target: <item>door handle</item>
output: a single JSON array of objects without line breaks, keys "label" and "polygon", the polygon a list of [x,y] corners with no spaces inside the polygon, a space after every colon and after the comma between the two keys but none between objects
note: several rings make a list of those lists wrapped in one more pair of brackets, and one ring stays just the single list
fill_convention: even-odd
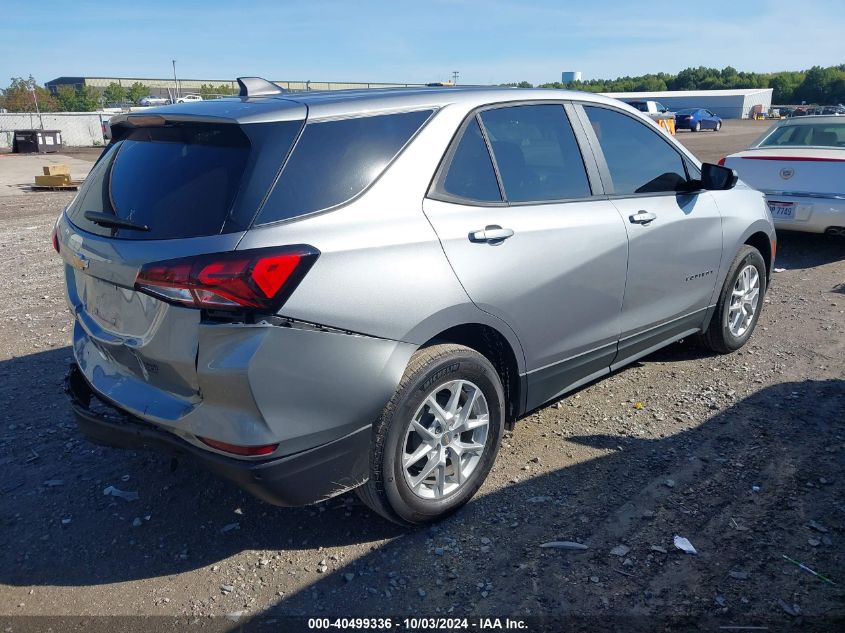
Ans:
[{"label": "door handle", "polygon": [[653,213],[641,210],[635,214],[628,217],[631,223],[638,224],[647,225],[656,219],[657,215]]},{"label": "door handle", "polygon": [[498,225],[487,225],[484,230],[477,230],[469,233],[469,241],[474,242],[499,243],[514,235],[514,231],[511,229],[503,228]]}]

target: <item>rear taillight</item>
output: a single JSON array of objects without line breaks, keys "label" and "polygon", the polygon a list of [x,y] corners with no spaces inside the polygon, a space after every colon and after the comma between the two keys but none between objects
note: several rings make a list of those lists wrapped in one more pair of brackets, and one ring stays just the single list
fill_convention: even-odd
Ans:
[{"label": "rear taillight", "polygon": [[726,161],[726,157],[722,157],[718,162],[717,164],[720,166],[724,166]]},{"label": "rear taillight", "polygon": [[60,246],[58,238],[57,229],[55,225],[51,233],[51,237],[52,245],[54,249],[57,253],[60,253]]},{"label": "rear taillight", "polygon": [[319,256],[319,251],[310,246],[299,245],[279,248],[267,248],[196,256],[146,264],[138,271],[134,289],[170,302],[193,307],[220,310],[243,310],[276,311],[290,295]]}]

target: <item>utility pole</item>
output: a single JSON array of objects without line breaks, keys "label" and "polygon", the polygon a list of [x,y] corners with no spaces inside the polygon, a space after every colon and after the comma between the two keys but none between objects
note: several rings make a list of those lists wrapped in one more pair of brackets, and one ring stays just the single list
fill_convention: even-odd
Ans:
[{"label": "utility pole", "polygon": [[43,130],[44,128],[43,123],[43,119],[41,116],[38,104],[37,98],[36,85],[34,81],[30,81],[28,85],[29,90],[32,92],[36,113],[39,119],[40,129]]},{"label": "utility pole", "polygon": [[453,85],[457,85],[458,83],[459,71],[455,70],[452,73],[453,81]]},{"label": "utility pole", "polygon": [[174,84],[176,96],[177,100],[181,95],[180,94],[176,71],[176,59],[172,60],[172,61],[174,81]]}]

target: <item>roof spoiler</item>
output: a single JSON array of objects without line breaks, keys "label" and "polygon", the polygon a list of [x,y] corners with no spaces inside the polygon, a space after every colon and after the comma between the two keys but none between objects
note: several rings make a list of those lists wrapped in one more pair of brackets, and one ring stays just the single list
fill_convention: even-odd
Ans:
[{"label": "roof spoiler", "polygon": [[239,97],[268,96],[285,93],[285,90],[273,83],[262,78],[256,77],[238,77],[237,80],[240,88]]}]

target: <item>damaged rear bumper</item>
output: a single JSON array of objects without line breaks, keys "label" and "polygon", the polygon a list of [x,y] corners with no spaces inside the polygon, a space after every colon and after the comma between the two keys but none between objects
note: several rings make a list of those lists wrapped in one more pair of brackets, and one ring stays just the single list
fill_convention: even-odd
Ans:
[{"label": "damaged rear bumper", "polygon": [[216,475],[228,480],[266,502],[281,506],[300,506],[330,498],[365,482],[369,471],[369,451],[371,439],[371,426],[364,427],[331,442],[284,457],[266,460],[247,460],[231,458],[199,448],[170,432],[161,429],[128,413],[98,397],[92,389],[75,362],[66,377],[66,389],[80,431],[93,443],[114,447],[152,450],[190,458]]}]

